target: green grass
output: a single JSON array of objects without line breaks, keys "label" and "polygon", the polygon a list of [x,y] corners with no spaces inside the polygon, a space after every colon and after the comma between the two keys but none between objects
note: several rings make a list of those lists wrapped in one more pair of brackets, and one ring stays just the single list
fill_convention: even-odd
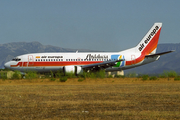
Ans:
[{"label": "green grass", "polygon": [[27,73],[26,71],[25,78],[30,80],[38,78],[37,72],[33,71],[28,71]]},{"label": "green grass", "polygon": [[[66,77],[67,79],[78,78],[82,78],[84,79],[89,78],[94,79],[99,78],[103,79],[104,78],[140,78],[138,77],[142,78],[143,81],[150,80],[158,80],[158,78],[166,78],[170,79],[171,78],[175,78],[175,80],[177,80],[179,79],[178,74],[174,71],[164,71],[163,73],[156,76],[147,75],[145,74],[141,74],[138,76],[139,75],[134,72],[133,73],[129,73],[123,76],[121,75],[110,75],[108,76],[104,70],[98,70],[100,71],[96,71],[92,72],[93,71],[87,72],[83,72],[82,74],[76,75],[73,73],[67,73],[65,74],[61,71],[54,72],[50,71],[50,73],[40,74],[34,71],[27,71],[25,75],[25,79],[29,79],[29,80],[38,78],[38,77],[42,79],[46,79],[47,78],[51,80],[49,81],[55,81],[57,77],[57,79]],[[14,73],[11,79],[21,79],[22,77],[20,72],[18,71],[14,71]],[[3,76],[0,78],[4,80],[7,79],[6,75],[3,74],[8,72],[4,71],[2,71],[0,75]]]},{"label": "green grass", "polygon": [[66,82],[68,78],[65,76],[63,77],[62,77],[58,80],[61,82]]},{"label": "green grass", "polygon": [[86,79],[87,78],[102,78],[102,79],[106,77],[106,74],[104,70],[99,70],[101,71],[89,72],[83,72],[83,74],[79,76],[84,78]]},{"label": "green grass", "polygon": [[159,77],[164,78],[173,78],[178,76],[178,74],[174,71],[164,71],[163,73],[159,75]]},{"label": "green grass", "polygon": [[65,73],[65,76],[68,78],[76,78],[77,77],[74,73],[70,72],[72,73]]}]

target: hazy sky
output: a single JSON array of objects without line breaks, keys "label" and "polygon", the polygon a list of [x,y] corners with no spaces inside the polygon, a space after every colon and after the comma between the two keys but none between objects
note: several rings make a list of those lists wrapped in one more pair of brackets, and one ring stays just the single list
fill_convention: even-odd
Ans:
[{"label": "hazy sky", "polygon": [[67,48],[82,49],[88,49],[106,51],[118,51],[132,47],[139,43],[139,42],[155,22],[162,22],[163,26],[161,32],[160,39],[159,43],[180,43],[180,0],[0,0],[0,38],[1,44],[13,42],[28,42],[37,41],[45,45],[50,45]]}]

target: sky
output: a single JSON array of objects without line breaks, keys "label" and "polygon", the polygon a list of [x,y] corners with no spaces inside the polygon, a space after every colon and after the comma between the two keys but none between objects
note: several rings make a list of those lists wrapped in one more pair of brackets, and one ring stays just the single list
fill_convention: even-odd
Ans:
[{"label": "sky", "polygon": [[133,47],[137,45],[144,36],[149,30],[155,22],[162,22],[163,24],[159,41],[159,43],[180,43],[180,0],[109,0],[0,0],[0,44],[3,44],[13,42],[31,42],[35,41],[39,42],[44,45],[51,45],[65,48],[80,49],[86,49],[102,51],[119,51]]}]

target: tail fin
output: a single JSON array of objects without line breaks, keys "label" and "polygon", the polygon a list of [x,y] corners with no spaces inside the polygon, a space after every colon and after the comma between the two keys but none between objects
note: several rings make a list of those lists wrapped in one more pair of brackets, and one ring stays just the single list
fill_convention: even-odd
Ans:
[{"label": "tail fin", "polygon": [[136,53],[137,52],[141,52],[141,54],[146,55],[155,54],[156,52],[156,50],[159,38],[162,25],[162,23],[154,23],[154,25],[152,27],[140,42],[135,48]]}]

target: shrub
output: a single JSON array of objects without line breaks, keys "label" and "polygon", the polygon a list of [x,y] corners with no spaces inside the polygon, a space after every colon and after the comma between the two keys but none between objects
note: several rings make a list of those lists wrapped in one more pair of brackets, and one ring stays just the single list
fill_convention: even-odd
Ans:
[{"label": "shrub", "polygon": [[68,72],[70,73],[65,73],[65,76],[68,78],[76,78],[76,75],[72,72]]},{"label": "shrub", "polygon": [[86,72],[84,71],[81,77],[83,77],[85,79],[89,77],[89,72]]},{"label": "shrub", "polygon": [[96,72],[95,73],[96,78],[105,78],[106,72],[105,74],[105,70],[101,70]]},{"label": "shrub", "polygon": [[90,72],[89,77],[92,78],[96,78],[95,72]]},{"label": "shrub", "polygon": [[50,81],[55,81],[57,79],[54,78],[54,74],[51,70],[50,72],[50,76],[49,74]]},{"label": "shrub", "polygon": [[33,79],[38,78],[38,76],[36,72],[34,71],[28,71],[25,75],[26,78],[29,79]]},{"label": "shrub", "polygon": [[109,75],[108,78],[113,78],[113,76],[111,75]]},{"label": "shrub", "polygon": [[159,79],[155,76],[152,76],[148,79],[151,80],[156,80]]},{"label": "shrub", "polygon": [[143,75],[142,78],[143,82],[145,80],[148,80],[149,76],[150,75]]},{"label": "shrub", "polygon": [[51,76],[51,74],[49,73],[43,73],[42,76],[43,74],[44,78],[50,78]]},{"label": "shrub", "polygon": [[19,72],[21,71],[16,71],[18,70],[14,71],[14,73],[11,79],[21,79],[22,77],[21,73]]},{"label": "shrub", "polygon": [[53,78],[54,78],[54,75],[52,71],[50,71],[50,77]]},{"label": "shrub", "polygon": [[53,77],[49,79],[51,80],[49,81],[53,81],[57,80]]},{"label": "shrub", "polygon": [[87,79],[85,78],[95,78],[95,76],[94,72],[83,72],[83,76],[82,74],[83,78]]},{"label": "shrub", "polygon": [[60,82],[66,82],[67,81],[67,77],[65,76],[60,78]]},{"label": "shrub", "polygon": [[177,77],[177,73],[174,71],[163,71],[163,74],[159,76],[163,78],[165,77],[165,78],[169,77],[173,78],[171,77]]},{"label": "shrub", "polygon": [[7,79],[7,73],[3,72],[1,72],[1,78],[4,82],[5,79]]},{"label": "shrub", "polygon": [[85,80],[81,78],[80,78],[79,77],[78,82],[81,82]]},{"label": "shrub", "polygon": [[174,78],[174,81],[180,81],[180,76],[178,76]]},{"label": "shrub", "polygon": [[100,70],[98,71],[94,71],[86,72],[84,71],[81,75],[82,77],[86,79],[87,78],[105,78],[106,75],[105,70]]},{"label": "shrub", "polygon": [[59,71],[55,73],[56,78],[60,78],[60,77],[65,75],[62,74],[65,74]]}]

